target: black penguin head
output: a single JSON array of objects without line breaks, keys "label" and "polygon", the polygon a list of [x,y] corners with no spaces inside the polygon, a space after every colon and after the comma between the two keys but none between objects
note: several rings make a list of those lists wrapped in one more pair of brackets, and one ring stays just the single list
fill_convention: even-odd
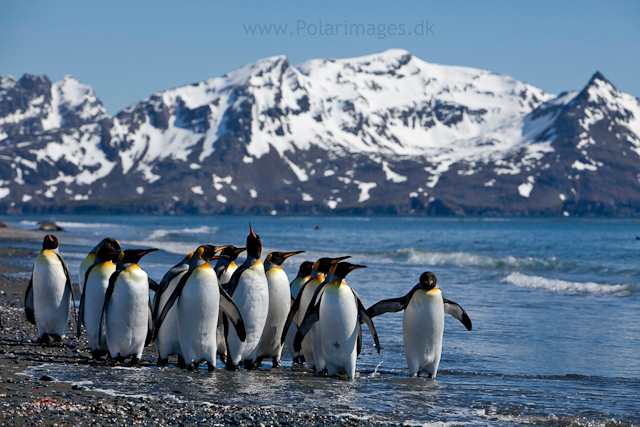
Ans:
[{"label": "black penguin head", "polygon": [[323,274],[327,274],[330,270],[332,266],[345,259],[351,258],[348,256],[343,256],[345,257],[331,258],[322,258],[316,261],[314,267],[316,271]]},{"label": "black penguin head", "polygon": [[238,248],[233,245],[229,245],[225,247],[224,248],[221,254],[221,255],[225,257],[230,261],[235,261],[239,255],[239,254],[243,252],[247,249],[245,248]]},{"label": "black penguin head", "polygon": [[117,249],[109,243],[105,243],[97,250],[96,257],[102,261],[107,261],[116,262],[121,252],[118,244],[118,248]]},{"label": "black penguin head", "polygon": [[208,262],[219,257],[215,256],[216,253],[225,249],[225,246],[218,247],[211,245],[202,245],[196,250],[195,255],[204,261]]},{"label": "black penguin head", "polygon": [[256,235],[252,228],[250,223],[250,233],[247,238],[246,251],[247,249],[247,255],[256,259],[260,259],[262,251],[262,246],[261,241],[258,235]]},{"label": "black penguin head", "polygon": [[311,273],[314,265],[311,261],[305,261],[300,265],[298,273],[298,277],[303,277],[310,276]]},{"label": "black penguin head", "polygon": [[54,235],[47,235],[44,237],[43,244],[43,250],[54,250],[58,248],[59,246],[59,242],[56,236]]},{"label": "black penguin head", "polygon": [[287,252],[289,253],[281,252],[273,252],[268,255],[266,259],[268,261],[272,264],[279,266],[288,258],[297,254],[303,253],[305,251],[299,251],[295,252]]},{"label": "black penguin head", "polygon": [[108,238],[103,239],[102,244],[103,246],[107,244],[111,246],[115,249],[119,251],[121,251],[121,247],[117,239],[108,237]]},{"label": "black penguin head", "polygon": [[151,249],[128,249],[119,253],[118,259],[121,263],[126,264],[137,264],[142,257],[147,254],[154,251],[158,250],[156,247]]},{"label": "black penguin head", "polygon": [[356,269],[363,268],[368,268],[363,265],[352,264],[348,262],[341,262],[336,265],[333,274],[339,278],[343,279],[352,271]]},{"label": "black penguin head", "polygon": [[435,273],[431,272],[424,272],[420,277],[420,283],[421,288],[425,290],[429,290],[435,288],[437,285],[437,277]]}]

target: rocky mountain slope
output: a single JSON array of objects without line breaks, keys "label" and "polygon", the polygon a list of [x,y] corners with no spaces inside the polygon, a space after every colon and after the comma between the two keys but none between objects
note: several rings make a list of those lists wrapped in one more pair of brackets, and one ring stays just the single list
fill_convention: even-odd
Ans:
[{"label": "rocky mountain slope", "polygon": [[598,72],[582,90],[554,96],[510,77],[476,69],[429,64],[402,50],[343,60],[313,60],[292,67],[285,57],[266,58],[217,78],[155,94],[110,117],[90,87],[68,76],[52,84],[46,76],[1,77],[0,83],[0,212],[142,212],[165,213],[326,213],[472,215],[640,215],[640,100],[618,90]]}]

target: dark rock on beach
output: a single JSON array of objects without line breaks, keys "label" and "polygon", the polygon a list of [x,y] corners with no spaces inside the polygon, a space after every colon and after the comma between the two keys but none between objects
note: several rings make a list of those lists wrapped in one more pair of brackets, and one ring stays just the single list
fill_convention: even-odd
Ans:
[{"label": "dark rock on beach", "polygon": [[53,222],[51,221],[44,221],[42,222],[41,222],[39,227],[38,230],[45,231],[64,231],[64,229]]}]

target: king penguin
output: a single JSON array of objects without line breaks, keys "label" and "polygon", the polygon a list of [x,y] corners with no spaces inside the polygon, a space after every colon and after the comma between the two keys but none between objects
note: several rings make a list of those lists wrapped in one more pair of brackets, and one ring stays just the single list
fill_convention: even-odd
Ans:
[{"label": "king penguin", "polygon": [[250,233],[247,238],[246,248],[247,254],[246,260],[234,273],[229,282],[224,286],[240,311],[246,330],[246,339],[243,343],[233,329],[227,327],[227,369],[234,370],[242,363],[250,370],[256,361],[258,346],[266,323],[269,307],[269,288],[263,264],[260,259],[262,251],[261,239],[255,233],[250,224]]},{"label": "king penguin", "polygon": [[71,301],[73,297],[73,293],[69,269],[67,264],[59,253],[59,241],[55,235],[45,235],[43,242],[43,248],[35,260],[31,278],[25,294],[25,310],[28,321],[37,326],[39,337],[38,342],[46,344],[52,340],[58,342],[64,338],[69,321]]},{"label": "king penguin", "polygon": [[[287,333],[294,319],[298,327],[299,327],[307,311],[312,298],[315,292],[324,282],[328,273],[332,266],[345,259],[349,258],[349,256],[336,258],[322,258],[316,261],[313,268],[309,279],[302,287],[297,297],[292,306],[286,321],[284,330],[281,338],[281,342],[285,341]],[[307,334],[302,344],[302,352],[308,367],[314,369],[321,371],[324,369],[324,363],[322,359],[322,355],[318,353],[318,358],[317,362],[314,352],[313,339],[315,332],[315,328]]]},{"label": "king penguin", "polygon": [[216,252],[222,250],[210,245],[204,245],[199,247],[191,258],[189,269],[183,276],[167,301],[158,319],[156,327],[156,334],[161,331],[167,314],[175,304],[177,306],[178,332],[181,351],[190,371],[195,370],[202,360],[206,362],[210,371],[216,368],[217,337],[216,330],[219,310],[224,311],[227,317],[233,324],[237,333],[242,341],[245,337],[245,331],[243,321],[240,313],[228,294],[221,288],[214,270],[209,263],[212,259],[217,259]]},{"label": "king penguin", "polygon": [[403,319],[403,334],[405,354],[411,376],[419,376],[421,372],[425,372],[431,379],[436,377],[441,355],[444,326],[444,314],[451,315],[461,322],[470,331],[472,327],[472,323],[466,312],[456,303],[442,297],[442,292],[437,286],[437,276],[432,272],[424,272],[420,277],[420,282],[406,295],[399,298],[380,301],[371,307],[367,311],[371,317],[390,312],[405,311]]},{"label": "king penguin", "polygon": [[[314,264],[310,261],[304,261],[300,266],[296,278],[290,283],[291,305],[294,303],[303,285],[309,280]],[[289,328],[286,334],[285,340],[287,349],[291,354],[294,364],[303,364],[304,358],[301,351],[294,352],[293,347],[293,341],[298,329],[297,324],[293,323]]]},{"label": "king penguin", "polygon": [[84,292],[84,282],[86,277],[86,273],[89,268],[96,263],[96,255],[99,248],[106,244],[110,244],[111,246],[119,251],[121,250],[120,244],[116,239],[108,237],[104,239],[94,247],[82,261],[79,268],[79,286],[81,291]]},{"label": "king penguin", "polygon": [[[118,258],[120,262],[116,271],[110,277],[102,312],[101,324],[104,329],[107,345],[112,359],[119,363],[131,355],[131,365],[138,365],[144,348],[151,341],[153,326],[153,319],[151,303],[149,292],[149,279],[147,273],[137,265],[143,256],[159,249],[129,249],[120,253]],[[99,342],[102,338],[102,328],[100,328]]]},{"label": "king penguin", "polygon": [[281,266],[286,259],[297,254],[303,253],[305,251],[299,251],[295,252],[273,252],[266,256],[264,265],[269,289],[269,308],[266,323],[259,343],[257,355],[256,367],[259,367],[264,358],[272,358],[274,368],[282,366],[280,359],[281,358],[282,348],[281,338],[284,327],[291,305],[290,287],[288,278]]},{"label": "king penguin", "polygon": [[105,297],[111,275],[116,271],[116,261],[120,253],[119,246],[116,250],[106,238],[104,243],[96,252],[96,262],[87,269],[79,307],[79,318],[77,330],[77,336],[81,336],[81,324],[84,323],[88,342],[93,357],[97,360],[108,353],[108,348],[105,340],[99,341],[101,323],[102,309],[104,305]]},{"label": "king penguin", "polygon": [[[164,327],[157,331],[156,340],[156,345],[158,352],[158,357],[157,366],[165,366],[168,362],[168,357],[172,355],[178,355],[178,364],[181,368],[186,366],[181,350],[179,340],[177,310],[175,306],[166,315],[163,323]],[[158,319],[168,300],[176,288],[182,277],[189,269],[191,260],[194,254],[192,251],[182,261],[171,268],[164,276],[161,282],[154,298],[154,325],[157,325]]]},{"label": "king penguin", "polygon": [[355,378],[356,361],[358,353],[358,341],[360,322],[364,323],[368,326],[379,354],[380,347],[376,330],[370,317],[357,294],[351,287],[344,282],[344,278],[353,270],[367,267],[346,262],[341,262],[335,267],[334,274],[335,279],[319,288],[317,290],[312,300],[312,304],[299,328],[294,341],[294,350],[298,350],[305,334],[307,334],[316,323],[320,323],[319,336],[324,360],[328,374],[332,377],[342,372],[350,379]]}]

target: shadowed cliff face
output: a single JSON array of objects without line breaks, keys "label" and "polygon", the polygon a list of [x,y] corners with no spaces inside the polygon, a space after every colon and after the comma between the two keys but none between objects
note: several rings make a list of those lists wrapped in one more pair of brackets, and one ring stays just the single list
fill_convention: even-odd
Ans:
[{"label": "shadowed cliff face", "polygon": [[110,117],[90,87],[68,76],[52,84],[46,76],[2,77],[0,83],[0,212],[95,212],[312,214],[319,213],[450,215],[640,215],[640,100],[617,90],[598,72],[582,90],[554,96],[512,78],[476,69],[428,64],[405,51],[393,50],[374,55],[344,60],[311,60],[294,68],[283,56],[263,59],[224,76],[155,94]]}]

